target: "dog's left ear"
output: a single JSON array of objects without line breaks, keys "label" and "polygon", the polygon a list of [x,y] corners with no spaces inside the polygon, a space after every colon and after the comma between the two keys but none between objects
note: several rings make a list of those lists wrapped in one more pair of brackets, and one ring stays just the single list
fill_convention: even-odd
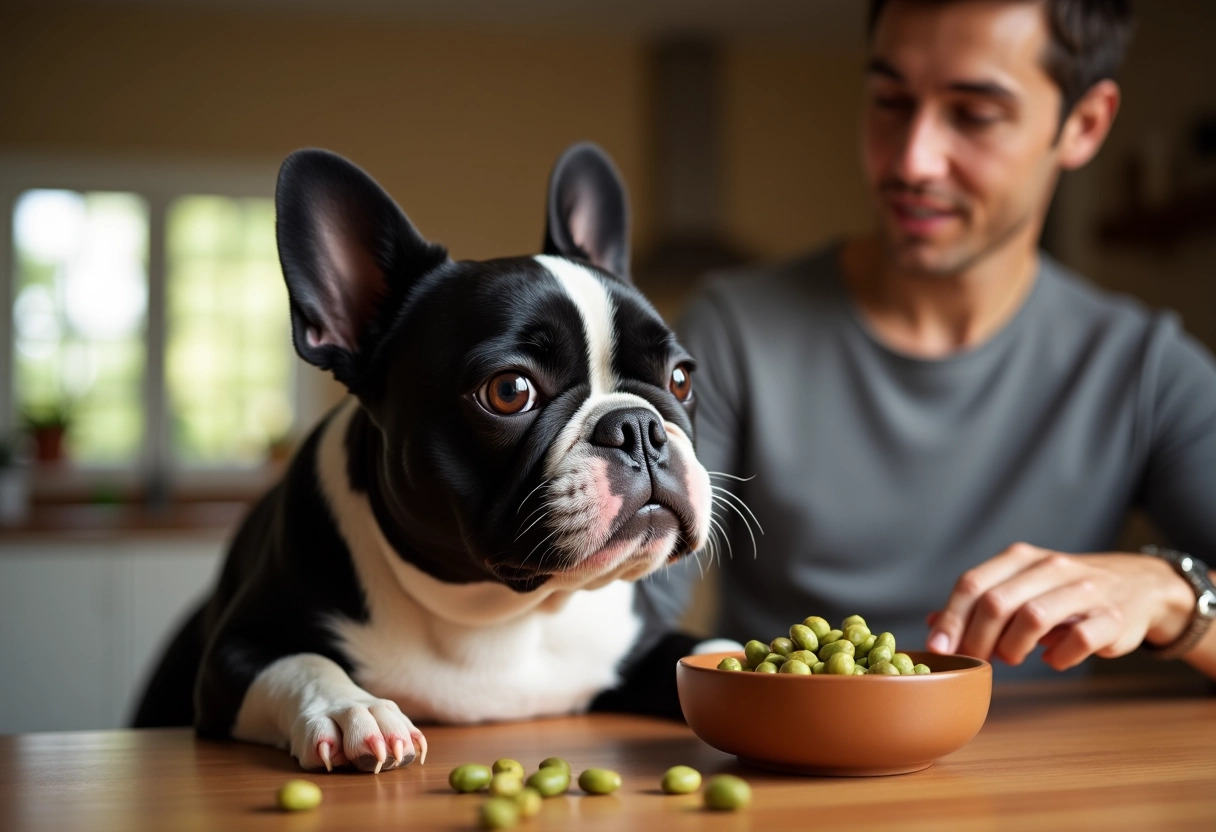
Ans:
[{"label": "dog's left ear", "polygon": [[612,161],[599,147],[591,143],[579,143],[566,150],[556,163],[550,176],[544,253],[583,259],[629,282],[629,217],[625,189]]}]

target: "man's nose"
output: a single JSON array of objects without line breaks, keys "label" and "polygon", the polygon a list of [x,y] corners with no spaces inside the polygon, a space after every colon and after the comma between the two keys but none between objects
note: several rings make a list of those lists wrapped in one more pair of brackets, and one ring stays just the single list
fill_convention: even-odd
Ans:
[{"label": "man's nose", "polygon": [[944,178],[949,169],[949,133],[932,112],[925,108],[920,108],[908,123],[895,162],[897,176],[906,183],[912,185]]}]

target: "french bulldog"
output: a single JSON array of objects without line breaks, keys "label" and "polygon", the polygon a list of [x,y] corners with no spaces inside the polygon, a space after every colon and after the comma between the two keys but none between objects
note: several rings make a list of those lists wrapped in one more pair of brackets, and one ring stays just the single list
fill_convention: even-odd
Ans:
[{"label": "french bulldog", "polygon": [[706,545],[710,530],[711,486],[693,448],[693,359],[629,279],[628,201],[612,161],[594,145],[579,143],[561,155],[550,176],[543,255],[454,262],[443,247],[426,240],[384,190],[352,162],[324,150],[298,150],[283,163],[276,188],[276,240],[288,290],[293,344],[303,360],[332,373],[351,393],[304,440],[280,482],[254,506],[233,539],[213,593],[176,634],[146,689],[134,721],[137,726],[193,724],[199,734],[286,747],[306,770],[354,767],[375,772],[408,765],[428,748],[418,724],[514,720],[600,708],[677,715],[674,660],[694,650],[696,639],[668,629],[640,581]]}]

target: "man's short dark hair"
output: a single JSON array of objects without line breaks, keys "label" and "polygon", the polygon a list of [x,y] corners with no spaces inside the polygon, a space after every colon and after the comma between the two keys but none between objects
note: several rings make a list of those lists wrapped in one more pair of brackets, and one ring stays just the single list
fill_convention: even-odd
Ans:
[{"label": "man's short dark hair", "polygon": [[[1080,98],[1099,81],[1115,77],[1121,63],[1133,29],[1133,19],[1130,0],[1037,0],[1043,3],[1051,37],[1047,52],[1043,57],[1043,67],[1062,92],[1061,121],[1066,117]],[[870,0],[867,34],[872,36],[882,12],[891,0]],[[905,0],[909,2],[957,2],[961,0]]]}]

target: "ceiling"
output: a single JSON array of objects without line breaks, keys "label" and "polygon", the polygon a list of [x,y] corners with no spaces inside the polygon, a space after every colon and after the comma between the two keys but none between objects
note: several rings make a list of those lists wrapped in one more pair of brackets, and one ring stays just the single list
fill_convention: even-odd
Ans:
[{"label": "ceiling", "polygon": [[829,45],[853,46],[861,40],[865,0],[86,0],[94,4],[176,8],[223,8],[251,12],[367,19],[403,20],[499,27],[540,27],[570,31],[645,34],[687,31],[739,35],[777,35]]}]

